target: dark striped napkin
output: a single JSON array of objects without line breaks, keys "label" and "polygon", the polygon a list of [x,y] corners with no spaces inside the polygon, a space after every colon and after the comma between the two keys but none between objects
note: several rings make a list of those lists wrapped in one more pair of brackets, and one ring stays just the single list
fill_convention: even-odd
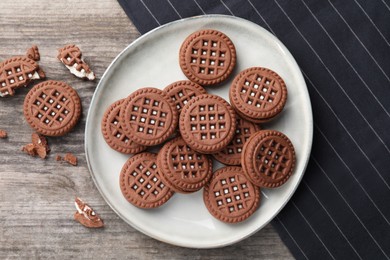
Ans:
[{"label": "dark striped napkin", "polygon": [[177,19],[204,14],[224,14],[238,16],[257,23],[277,36],[289,49],[297,61],[305,77],[311,98],[314,116],[314,140],[311,158],[303,180],[292,199],[272,223],[295,257],[301,259],[389,259],[390,255],[390,3],[385,0],[299,0],[295,1],[281,0],[222,0],[218,1],[198,0],[118,0],[139,31],[144,33],[158,26]]}]

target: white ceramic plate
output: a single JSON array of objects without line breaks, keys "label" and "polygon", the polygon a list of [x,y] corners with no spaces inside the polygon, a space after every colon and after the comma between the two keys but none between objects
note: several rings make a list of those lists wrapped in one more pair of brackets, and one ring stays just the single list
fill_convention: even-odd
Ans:
[{"label": "white ceramic plate", "polygon": [[[201,248],[221,247],[240,241],[259,230],[272,220],[288,201],[296,189],[303,175],[308,161],[312,143],[313,124],[311,106],[306,86],[299,68],[291,54],[279,40],[263,28],[246,20],[229,16],[216,15],[194,17],[173,22],[162,26],[140,37],[119,54],[108,68],[97,87],[91,102],[86,125],[85,144],[87,161],[93,180],[105,200],[120,217],[136,229],[156,239],[172,244],[186,247]],[[119,188],[119,176],[121,168],[129,156],[113,151],[104,141],[100,128],[101,119],[106,108],[115,101],[124,98],[137,89],[145,86],[163,88],[174,81],[186,79],[179,66],[178,57],[179,48],[186,37],[193,32],[205,28],[217,29],[229,36],[235,45],[237,53],[237,64],[233,75],[246,68],[256,66],[267,67],[277,72],[285,81],[288,88],[288,100],[282,115],[265,128],[281,130],[290,138],[296,149],[297,163],[294,173],[286,184],[276,189],[263,189],[261,206],[249,219],[239,224],[225,224],[212,217],[207,210],[202,199],[202,191],[188,195],[175,194],[167,203],[158,209],[148,210],[139,209],[126,201]],[[228,91],[233,77],[217,88],[206,88],[210,93],[219,95],[228,100]]]}]

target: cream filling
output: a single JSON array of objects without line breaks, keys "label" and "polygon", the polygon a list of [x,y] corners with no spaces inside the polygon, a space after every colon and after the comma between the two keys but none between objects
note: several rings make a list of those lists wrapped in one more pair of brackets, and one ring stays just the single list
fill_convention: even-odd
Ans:
[{"label": "cream filling", "polygon": [[[71,73],[80,78],[88,78],[90,80],[94,80],[95,78],[95,76],[93,72],[87,73],[86,72],[84,69],[82,69],[79,71],[75,68],[79,65],[76,63],[72,66],[69,66],[64,64],[69,70]],[[61,60],[62,62],[62,59]]]}]

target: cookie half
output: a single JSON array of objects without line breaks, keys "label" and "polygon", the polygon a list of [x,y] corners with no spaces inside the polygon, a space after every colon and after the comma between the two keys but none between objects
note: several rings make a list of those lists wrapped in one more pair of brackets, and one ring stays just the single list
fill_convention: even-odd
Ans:
[{"label": "cookie half", "polygon": [[201,85],[214,85],[219,83],[226,79],[231,74],[236,63],[236,51],[233,43],[228,36],[219,31],[209,29],[195,32],[188,36],[183,43],[180,49],[179,60],[181,69],[188,79]]},{"label": "cookie half", "polygon": [[234,135],[236,127],[236,116],[234,111],[228,103],[222,98],[218,96],[209,94],[198,96],[189,101],[180,114],[180,121],[179,125],[181,134],[186,143],[197,152],[209,154],[217,152],[223,149],[232,139]]},{"label": "cookie half", "polygon": [[251,183],[244,174],[241,167],[230,166],[222,168],[214,172],[213,176],[209,183],[204,188],[203,197],[205,205],[211,214],[216,218],[224,222],[233,223],[242,222],[251,216],[257,209],[260,203],[260,198],[261,194],[259,188]]},{"label": "cookie half", "polygon": [[291,142],[287,136],[280,132],[275,130],[263,130],[252,135],[243,147],[242,158],[242,166],[245,173],[252,183],[260,187],[273,188],[278,187],[285,183],[290,177],[292,175],[296,160],[295,150]]},{"label": "cookie half", "polygon": [[166,143],[161,149],[158,154],[157,164],[161,174],[167,185],[176,192],[185,193],[194,192],[199,190],[210,180],[212,173],[212,160],[206,155],[198,153],[189,147],[181,137],[178,137]]},{"label": "cookie half", "polygon": [[126,101],[123,99],[118,101],[117,101],[110,105],[105,112],[102,120],[101,129],[105,140],[110,147],[115,150],[122,153],[131,154],[137,153],[145,150],[147,147],[134,143],[124,132],[121,125],[120,114],[121,105]]},{"label": "cookie half", "polygon": [[70,86],[63,82],[50,80],[36,85],[29,91],[24,100],[24,116],[31,127],[41,134],[48,136],[60,136],[64,135],[73,129],[73,128],[79,120],[81,115],[81,101],[76,91]]},{"label": "cookie half", "polygon": [[123,167],[120,174],[120,188],[125,198],[134,205],[141,208],[155,208],[160,206],[167,202],[171,198],[174,193],[161,179],[161,174],[157,166],[156,159],[157,161],[157,155],[152,153],[142,152],[144,153],[137,154],[130,158],[128,160]]}]

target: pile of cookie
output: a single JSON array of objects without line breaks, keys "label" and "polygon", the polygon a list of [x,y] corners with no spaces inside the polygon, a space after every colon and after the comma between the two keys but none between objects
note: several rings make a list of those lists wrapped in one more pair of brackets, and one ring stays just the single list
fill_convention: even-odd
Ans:
[{"label": "pile of cookie", "polygon": [[[193,33],[186,38],[179,51],[180,67],[188,80],[174,82],[162,90],[150,87],[138,89],[127,97],[114,103],[107,108],[102,120],[102,133],[108,145],[118,152],[135,155],[129,158],[121,170],[119,184],[124,197],[135,206],[142,208],[154,208],[160,206],[169,200],[175,192],[185,194],[198,191],[203,188],[204,203],[211,214],[219,220],[230,223],[240,222],[252,215],[259,206],[261,195],[260,188],[272,188],[279,187],[287,181],[293,172],[296,158],[293,145],[286,135],[276,130],[264,130],[257,124],[273,120],[283,109],[287,99],[287,88],[282,78],[275,72],[269,69],[260,67],[249,68],[239,73],[234,79],[229,92],[230,104],[221,97],[207,93],[203,86],[211,86],[219,84],[230,76],[236,64],[236,51],[233,42],[224,33],[214,30],[202,30]],[[213,172],[213,161],[211,156],[227,166]],[[160,149],[157,154],[146,151],[149,147],[160,145]]]}]

